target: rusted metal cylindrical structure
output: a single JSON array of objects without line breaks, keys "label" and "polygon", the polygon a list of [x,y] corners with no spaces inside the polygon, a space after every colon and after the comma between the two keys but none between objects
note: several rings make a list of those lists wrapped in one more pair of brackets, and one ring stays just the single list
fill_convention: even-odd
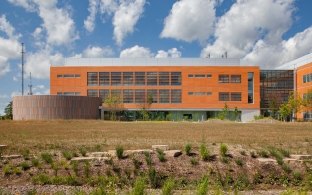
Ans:
[{"label": "rusted metal cylindrical structure", "polygon": [[101,98],[96,97],[78,96],[68,96],[46,95],[36,95],[32,96],[17,96],[13,97],[13,120],[42,120],[65,119],[96,119],[100,117],[99,106],[101,106],[102,102]]}]

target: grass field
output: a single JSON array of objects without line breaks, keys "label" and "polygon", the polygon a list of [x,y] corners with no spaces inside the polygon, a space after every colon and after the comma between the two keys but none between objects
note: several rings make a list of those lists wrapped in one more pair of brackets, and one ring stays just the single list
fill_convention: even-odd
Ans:
[{"label": "grass field", "polygon": [[153,144],[168,144],[172,148],[181,148],[187,143],[191,143],[195,146],[202,142],[213,143],[218,143],[239,144],[245,147],[252,148],[271,146],[275,146],[287,148],[291,150],[295,153],[307,153],[312,154],[312,123],[245,123],[247,124],[224,122],[225,123],[211,122],[196,123],[186,122],[113,122],[94,120],[71,120],[67,121],[0,121],[0,144],[4,144],[8,145],[8,152],[12,153],[27,148],[32,151],[38,151],[55,149],[57,150],[68,149],[72,150],[84,145],[90,150],[100,150],[113,149],[117,145],[122,145],[127,149],[149,148]]}]

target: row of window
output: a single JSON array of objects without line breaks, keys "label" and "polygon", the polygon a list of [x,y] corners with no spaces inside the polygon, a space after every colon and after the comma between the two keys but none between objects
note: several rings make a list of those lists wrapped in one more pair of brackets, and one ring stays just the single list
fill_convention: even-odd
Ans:
[{"label": "row of window", "polygon": [[312,120],[312,112],[306,112],[302,114],[304,115],[303,116],[305,120]]},{"label": "row of window", "polygon": [[188,92],[188,95],[199,96],[208,96],[212,95],[212,92]]},{"label": "row of window", "polygon": [[303,100],[312,100],[312,93],[306,93],[304,94],[303,95]]},{"label": "row of window", "polygon": [[105,99],[111,96],[119,97],[121,102],[126,103],[181,103],[182,99],[181,90],[179,89],[171,89],[173,90],[165,89],[147,89],[149,90],[142,89],[135,89],[115,90],[103,89],[97,90],[93,89],[89,89],[88,91],[87,89],[87,95],[93,97],[100,97],[103,99]]},{"label": "row of window", "polygon": [[80,92],[57,92],[57,95],[71,96],[80,96]]},{"label": "row of window", "polygon": [[210,74],[188,74],[188,77],[191,78],[210,78],[213,76]]},{"label": "row of window", "polygon": [[175,86],[180,85],[182,81],[181,72],[88,72],[87,75],[87,85],[90,86],[121,86],[119,85],[127,86],[131,85],[142,86],[147,85],[151,86],[155,86],[160,85],[160,86],[173,85]]},{"label": "row of window", "polygon": [[57,78],[80,78],[80,74],[59,74],[58,73]]},{"label": "row of window", "polygon": [[303,83],[305,83],[312,82],[312,73],[305,75],[303,75]]},{"label": "row of window", "polygon": [[241,101],[241,92],[219,92],[219,101]]},{"label": "row of window", "polygon": [[241,75],[232,75],[223,74],[219,75],[219,83],[241,83]]}]

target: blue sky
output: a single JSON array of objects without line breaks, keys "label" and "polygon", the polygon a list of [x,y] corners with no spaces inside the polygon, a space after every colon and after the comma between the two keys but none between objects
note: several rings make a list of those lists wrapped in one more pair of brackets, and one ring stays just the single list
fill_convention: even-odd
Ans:
[{"label": "blue sky", "polygon": [[256,64],[265,68],[271,68],[312,52],[312,1],[307,0],[157,0],[31,0],[2,0],[0,6],[0,115],[13,96],[21,93],[20,43],[24,42],[26,47],[25,72],[25,91],[28,92],[27,86],[29,82],[28,77],[30,71],[33,77],[33,89],[35,94],[49,94],[49,70],[50,64],[61,65],[64,58],[71,57],[178,57],[205,57],[209,54],[213,57],[219,57],[226,51],[229,57],[241,58],[243,64]]}]

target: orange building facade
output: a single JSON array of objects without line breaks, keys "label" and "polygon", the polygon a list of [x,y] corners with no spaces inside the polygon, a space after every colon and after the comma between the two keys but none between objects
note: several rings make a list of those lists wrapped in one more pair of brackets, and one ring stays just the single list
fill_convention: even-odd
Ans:
[{"label": "orange building facade", "polygon": [[[74,95],[100,97],[104,100],[113,96],[119,96],[122,103],[122,108],[129,111],[134,110],[147,109],[151,111],[161,111],[172,114],[177,118],[185,118],[199,120],[204,120],[210,117],[214,117],[226,106],[231,110],[235,109],[239,110],[241,121],[247,121],[252,120],[254,116],[260,114],[260,70],[258,66],[240,66],[239,60],[223,59],[218,60],[204,59],[146,59],[142,60],[126,59],[101,59],[91,61],[80,59],[72,59],[63,66],[52,66],[50,69],[50,95]],[[103,110],[107,110],[104,103]]]}]

